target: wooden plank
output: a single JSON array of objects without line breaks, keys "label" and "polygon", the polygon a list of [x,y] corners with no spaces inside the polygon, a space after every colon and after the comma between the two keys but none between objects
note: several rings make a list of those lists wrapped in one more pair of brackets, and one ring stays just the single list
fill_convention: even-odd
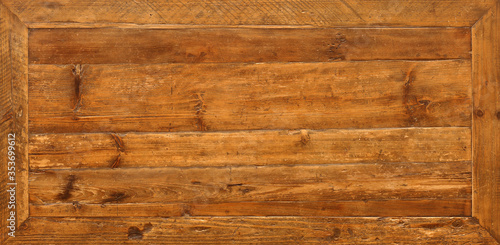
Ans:
[{"label": "wooden plank", "polygon": [[241,130],[260,129],[288,129],[367,128],[419,126],[471,126],[471,89],[470,62],[466,60],[444,61],[372,61],[360,62],[265,64],[184,64],[132,65],[65,65],[61,66],[47,65],[30,65],[29,93],[30,97],[30,133],[66,132],[195,131]]},{"label": "wooden plank", "polygon": [[118,169],[43,171],[31,173],[29,185],[30,202],[35,204],[68,203],[78,202],[82,204],[131,203],[209,203],[234,202],[306,201],[366,200],[399,199],[471,198],[471,184],[470,161],[461,163],[402,163],[380,164],[345,164],[301,166],[239,167],[207,168],[138,168]]},{"label": "wooden plank", "polygon": [[500,30],[500,2],[499,4],[486,15],[473,27],[473,52],[474,56],[473,63],[474,109],[473,125],[474,167],[474,193],[473,197],[474,207],[473,215],[479,219],[480,224],[484,226],[497,240],[500,240],[500,160]]},{"label": "wooden plank", "polygon": [[137,133],[115,134],[52,134],[30,135],[30,169],[63,168],[95,168],[187,166],[212,166],[318,164],[387,162],[459,162],[471,160],[471,129],[464,128],[413,128],[393,129],[339,130],[261,131],[187,133]]},{"label": "wooden plank", "polygon": [[[28,218],[28,190],[27,186],[28,178],[28,146],[27,142],[28,138],[28,100],[27,77],[28,73],[27,52],[28,31],[25,25],[2,4],[0,2],[0,118],[0,152],[2,159],[0,162],[0,181],[1,185],[0,190],[0,208],[1,228],[0,243],[3,243],[9,237],[8,233],[16,229],[7,228],[12,224],[15,228],[21,223]],[[9,134],[15,134],[15,149],[11,149],[15,155],[14,166],[7,163],[12,161],[8,159],[10,142],[8,142]],[[15,188],[15,198],[11,198],[10,192],[6,191]],[[6,183],[8,183],[18,183],[15,187]],[[12,217],[16,219],[12,223],[9,219]],[[8,172],[14,172],[15,176],[9,174]],[[13,179],[9,179],[10,175]],[[15,235],[15,232],[10,234]]]},{"label": "wooden plank", "polygon": [[148,64],[155,63],[188,63],[263,62],[323,62],[343,60],[397,60],[401,59],[420,60],[449,59],[470,59],[470,28],[347,28],[325,29],[308,28],[278,29],[258,28],[236,29],[221,28],[169,29],[145,29],[93,28],[91,29],[30,29],[29,58],[31,64],[87,64],[132,63]]},{"label": "wooden plank", "polygon": [[387,200],[367,200],[341,201],[269,202],[210,203],[191,203],[187,204],[155,203],[125,204],[90,204],[68,203],[45,205],[30,204],[30,217],[158,217],[199,216],[319,216],[342,217],[389,217],[393,216],[404,217],[462,217],[471,216],[472,202],[470,198],[464,199],[453,199],[444,198],[440,199],[404,200],[399,199]]},{"label": "wooden plank", "polygon": [[224,217],[204,217],[198,218],[185,217],[181,218],[117,218],[113,219],[105,218],[30,218],[25,228],[12,244],[117,244],[130,244],[139,242],[157,244],[217,244],[224,243],[247,244],[251,243],[266,244],[328,244],[332,243],[349,244],[411,244],[415,243],[424,244],[497,244],[485,230],[481,228],[473,218],[324,218],[272,217],[236,217],[232,218]]},{"label": "wooden plank", "polygon": [[494,0],[460,0],[448,1],[426,0],[395,1],[377,0],[366,1],[356,0],[309,1],[305,0],[290,1],[284,0],[267,1],[249,0],[224,0],[212,1],[178,0],[171,1],[159,0],[122,0],[117,2],[88,0],[73,1],[61,0],[53,0],[49,1],[41,0],[22,1],[16,0],[1,0],[7,5],[31,27],[51,27],[60,23],[93,23],[100,24],[112,23],[163,24],[258,25],[301,25],[326,26],[471,26],[494,4]]}]

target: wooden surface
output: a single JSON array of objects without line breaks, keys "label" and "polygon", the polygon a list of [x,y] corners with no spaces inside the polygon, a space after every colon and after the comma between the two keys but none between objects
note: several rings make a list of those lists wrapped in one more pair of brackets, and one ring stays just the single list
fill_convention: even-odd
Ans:
[{"label": "wooden surface", "polygon": [[155,167],[176,166],[181,167],[204,166],[272,165],[352,163],[395,162],[459,162],[471,160],[471,132],[469,128],[453,128],[420,128],[345,130],[255,131],[249,131],[202,133],[138,133],[116,134],[49,134],[31,135],[30,140],[30,161],[32,170],[50,168],[54,169],[77,168]]},{"label": "wooden surface", "polygon": [[167,218],[40,218],[32,217],[25,225],[24,229],[12,244],[67,244],[68,240],[75,244],[135,244],[139,243],[166,244],[225,244],[229,243],[244,244],[379,244],[498,244],[489,235],[473,218],[328,218],[320,217],[308,218],[286,217],[233,217]]},{"label": "wooden surface", "polygon": [[471,111],[470,62],[466,60],[416,62],[404,61],[375,61],[357,62],[266,64],[205,64],[191,65],[187,64],[129,65],[88,65],[80,66],[81,75],[73,73],[76,66],[30,65],[30,132],[39,133],[91,132],[168,131],[204,131],[270,129],[376,128],[418,126],[471,126]]},{"label": "wooden surface", "polygon": [[[16,132],[19,149],[18,221],[25,221],[9,244],[247,243],[292,244],[316,243],[365,244],[496,244],[500,231],[498,156],[500,83],[500,2],[492,0],[423,1],[343,0],[321,1],[246,1],[142,0],[107,1],[34,0],[26,1],[1,0],[0,9],[0,112],[2,133]],[[6,195],[2,191],[0,205],[5,210]],[[2,230],[2,245],[6,238]]]},{"label": "wooden surface", "polygon": [[[27,78],[28,66],[27,53],[28,31],[25,25],[19,21],[16,16],[12,15],[6,7],[0,3],[0,117],[0,149],[1,159],[0,163],[1,171],[0,181],[1,185],[0,192],[1,228],[0,243],[4,241],[7,237],[7,219],[7,215],[14,210],[16,217],[16,225],[18,225],[28,218],[28,148],[28,87]],[[8,134],[15,133],[15,170],[16,174],[15,179],[16,185],[16,209],[8,209],[10,195],[7,194],[7,189],[13,186],[7,186],[6,182],[14,182],[8,179]]]},{"label": "wooden surface", "polygon": [[495,0],[458,0],[448,1],[426,0],[395,1],[379,0],[366,1],[362,0],[341,0],[323,1],[319,0],[309,1],[303,0],[289,1],[283,0],[269,1],[247,0],[222,0],[212,1],[178,0],[171,1],[159,0],[123,0],[119,1],[91,0],[70,1],[66,0],[53,0],[49,1],[41,0],[22,1],[16,0],[1,0],[30,27],[51,27],[60,25],[73,27],[78,26],[106,26],[127,23],[135,24],[140,27],[146,24],[222,25],[281,25],[340,26],[472,26],[494,4]]},{"label": "wooden surface", "polygon": [[[76,170],[42,171],[34,173],[30,178],[30,200],[33,205],[30,212],[31,216],[95,216],[93,206],[109,206],[114,211],[102,215],[113,216],[121,212],[122,206],[127,209],[127,203],[140,203],[139,207],[147,207],[161,210],[164,205],[174,205],[174,209],[159,216],[198,215],[258,215],[359,216],[389,216],[393,215],[416,216],[470,216],[471,175],[469,162],[462,163],[370,164],[351,164],[280,167],[188,168],[141,168],[98,170]],[[132,212],[127,216],[143,216],[143,212]],[[54,202],[66,205],[53,206]]]},{"label": "wooden surface", "polygon": [[474,206],[473,215],[479,219],[480,224],[490,231],[495,238],[500,239],[500,160],[500,15],[500,3],[486,15],[473,27],[473,51],[474,57],[473,61],[474,111],[474,125],[473,129],[474,139],[474,193],[473,198]]},{"label": "wooden surface", "polygon": [[343,60],[392,60],[403,59],[418,60],[470,58],[470,28],[329,28],[325,29],[309,28],[239,28],[169,29],[165,30],[151,29],[139,29],[98,28],[94,29],[30,29],[29,56],[30,64],[92,64],[115,63],[139,63],[143,64],[162,63],[188,63],[211,62],[216,63],[239,62],[323,62]]}]

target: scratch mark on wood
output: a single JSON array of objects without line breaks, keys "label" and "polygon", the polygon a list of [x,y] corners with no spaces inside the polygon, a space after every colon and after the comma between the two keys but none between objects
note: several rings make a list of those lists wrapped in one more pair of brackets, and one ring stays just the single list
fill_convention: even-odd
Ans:
[{"label": "scratch mark on wood", "polygon": [[121,154],[119,154],[116,159],[110,167],[111,168],[117,168],[119,165],[121,161]]},{"label": "scratch mark on wood", "polygon": [[203,98],[203,94],[201,93],[196,93],[197,104],[195,105],[196,115],[196,123],[200,131],[206,131],[207,129],[207,127],[203,119],[203,116],[206,111],[206,107],[205,102]]},{"label": "scratch mark on wood", "polygon": [[119,135],[115,134],[111,134],[111,135],[113,138],[116,144],[117,148],[118,151],[121,152],[125,152],[125,148],[124,145],[123,140]]}]

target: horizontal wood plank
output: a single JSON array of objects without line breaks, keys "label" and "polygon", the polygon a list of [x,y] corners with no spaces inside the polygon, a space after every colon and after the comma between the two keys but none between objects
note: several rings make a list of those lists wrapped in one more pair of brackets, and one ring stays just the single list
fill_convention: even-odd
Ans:
[{"label": "horizontal wood plank", "polygon": [[470,61],[463,60],[445,61],[379,61],[324,63],[259,64],[186,64],[128,65],[30,65],[29,102],[30,133],[66,132],[191,131],[247,130],[252,129],[286,129],[367,128],[419,126],[471,126],[471,90]]},{"label": "horizontal wood plank", "polygon": [[415,243],[428,244],[497,244],[485,230],[472,218],[321,218],[279,217],[204,217],[198,218],[185,217],[181,218],[113,218],[30,218],[18,237],[12,241],[12,244],[116,244],[135,244],[139,242],[158,244],[219,244],[224,243],[247,244],[251,243],[268,244],[327,244],[331,243],[350,244],[411,244]]},{"label": "horizontal wood plank", "polygon": [[328,201],[286,202],[250,202],[228,203],[191,203],[187,204],[175,203],[158,203],[118,204],[114,203],[108,204],[90,204],[68,203],[44,205],[30,204],[30,217],[167,217],[190,216],[320,216],[343,217],[389,217],[393,216],[406,217],[462,217],[471,216],[472,203],[470,198],[464,199],[452,199],[444,198],[440,199],[400,200],[402,199],[384,200]]},{"label": "horizontal wood plank", "polygon": [[29,37],[29,60],[31,64],[76,64],[133,63],[147,64],[156,63],[188,63],[265,62],[305,62],[349,60],[396,60],[400,59],[421,60],[448,59],[469,59],[471,55],[470,28],[371,28],[303,29],[259,29],[255,28],[243,29],[218,28],[172,29],[141,29],[94,28],[90,29],[31,29]]},{"label": "horizontal wood plank", "polygon": [[33,134],[30,138],[30,166],[32,170],[52,168],[99,168],[193,166],[216,166],[298,164],[366,163],[375,162],[457,162],[471,161],[471,129],[464,128],[423,128],[344,130],[307,130],[289,131],[285,130],[269,131],[212,132],[196,133],[137,133],[115,134]]},{"label": "horizontal wood plank", "polygon": [[89,23],[103,24],[110,23],[134,23],[139,25],[148,24],[189,24],[234,25],[301,25],[326,26],[471,26],[494,4],[495,0],[455,0],[451,1],[423,0],[394,1],[380,0],[365,1],[361,0],[348,0],[315,1],[299,0],[293,1],[281,0],[269,1],[247,0],[224,0],[210,1],[176,0],[171,1],[161,0],[132,0],[108,1],[82,0],[78,1],[56,0],[47,1],[41,0],[20,1],[16,0],[2,0],[12,11],[31,27],[43,26],[48,27],[62,23],[84,24]]},{"label": "horizontal wood plank", "polygon": [[461,163],[402,163],[380,164],[348,164],[301,166],[249,167],[199,168],[147,168],[45,171],[31,173],[29,185],[30,202],[35,204],[68,203],[78,202],[82,204],[131,203],[209,203],[234,202],[306,201],[404,199],[471,198],[471,162]]}]

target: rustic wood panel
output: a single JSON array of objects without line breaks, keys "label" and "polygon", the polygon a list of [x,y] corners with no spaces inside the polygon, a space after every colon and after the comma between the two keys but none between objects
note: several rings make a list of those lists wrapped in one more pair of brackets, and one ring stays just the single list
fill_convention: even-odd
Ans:
[{"label": "rustic wood panel", "polygon": [[[8,226],[7,220],[10,216],[11,211],[15,212],[16,222],[16,227],[28,217],[28,190],[27,186],[28,178],[28,115],[28,101],[27,77],[28,73],[27,50],[28,32],[26,26],[3,5],[0,2],[0,117],[0,152],[1,156],[0,167],[0,181],[1,185],[0,192],[0,208],[1,228],[0,243],[4,242],[7,238]],[[11,132],[15,134],[15,182],[17,183],[16,190],[16,207],[11,209],[7,206],[13,204],[7,191],[13,186],[7,184],[7,182],[14,182],[8,178],[8,167],[13,167],[8,162],[8,136]]]},{"label": "rustic wood panel", "polygon": [[264,64],[168,64],[146,65],[30,65],[30,133],[62,132],[203,131],[263,129],[299,129],[403,127],[408,126],[471,126],[471,89],[470,62],[466,60],[444,61],[379,61],[324,63]]},{"label": "rustic wood panel", "polygon": [[474,58],[473,62],[474,112],[473,122],[474,146],[474,197],[473,195],[474,208],[473,215],[479,219],[480,224],[490,231],[493,236],[500,240],[500,135],[500,15],[500,2],[496,7],[474,26],[473,31],[473,48]]},{"label": "rustic wood panel", "polygon": [[351,164],[300,166],[200,168],[146,168],[46,171],[31,173],[29,185],[30,202],[36,204],[47,204],[63,202],[86,204],[127,203],[171,203],[175,202],[190,203],[297,201],[372,200],[386,199],[463,198],[471,198],[471,174],[470,161],[460,163],[402,163],[380,164]]},{"label": "rustic wood panel", "polygon": [[422,60],[445,59],[469,59],[471,49],[470,28],[354,28],[320,29],[313,28],[297,29],[259,29],[255,28],[245,29],[212,28],[178,29],[123,29],[113,28],[95,29],[30,29],[29,58],[31,64],[92,64],[115,63],[139,63],[143,64],[160,63],[237,62],[308,62],[348,60],[394,60],[401,59]]},{"label": "rustic wood panel", "polygon": [[247,0],[224,0],[212,1],[178,0],[171,1],[159,0],[132,0],[108,1],[82,0],[78,1],[56,0],[47,1],[43,0],[20,1],[16,0],[1,0],[6,4],[25,22],[32,27],[51,27],[60,23],[97,23],[134,23],[139,25],[148,24],[256,25],[302,25],[327,26],[471,26],[494,4],[494,0],[462,0],[448,1],[426,0],[395,1],[377,0],[371,1],[353,0],[311,1],[303,0],[291,1],[283,0],[269,1]]},{"label": "rustic wood panel", "polygon": [[46,205],[30,205],[30,217],[165,217],[188,216],[320,216],[343,217],[388,217],[392,216],[407,217],[448,217],[471,216],[472,202],[470,198],[462,199],[431,199],[403,200],[399,199],[387,200],[369,200],[341,201],[269,202],[210,203],[191,203],[187,204],[175,203],[160,203],[120,204],[113,203],[109,204],[89,204],[69,203]]},{"label": "rustic wood panel", "polygon": [[458,162],[471,160],[471,128],[451,128],[414,128],[392,129],[340,130],[258,131],[187,133],[138,133],[116,134],[51,134],[31,135],[30,140],[30,169],[59,168],[106,168],[129,167],[202,166],[300,164],[360,163],[379,162]]},{"label": "rustic wood panel", "polygon": [[159,244],[211,244],[232,243],[243,244],[254,243],[265,244],[269,243],[276,244],[327,244],[331,243],[350,244],[378,244],[382,243],[393,244],[410,244],[414,243],[429,244],[497,244],[485,230],[481,228],[473,218],[314,218],[280,217],[252,217],[238,218],[216,217],[186,218],[118,218],[114,219],[104,218],[30,218],[24,229],[12,244],[67,244],[68,240],[75,244],[87,243],[92,244],[135,244],[139,242]]}]

